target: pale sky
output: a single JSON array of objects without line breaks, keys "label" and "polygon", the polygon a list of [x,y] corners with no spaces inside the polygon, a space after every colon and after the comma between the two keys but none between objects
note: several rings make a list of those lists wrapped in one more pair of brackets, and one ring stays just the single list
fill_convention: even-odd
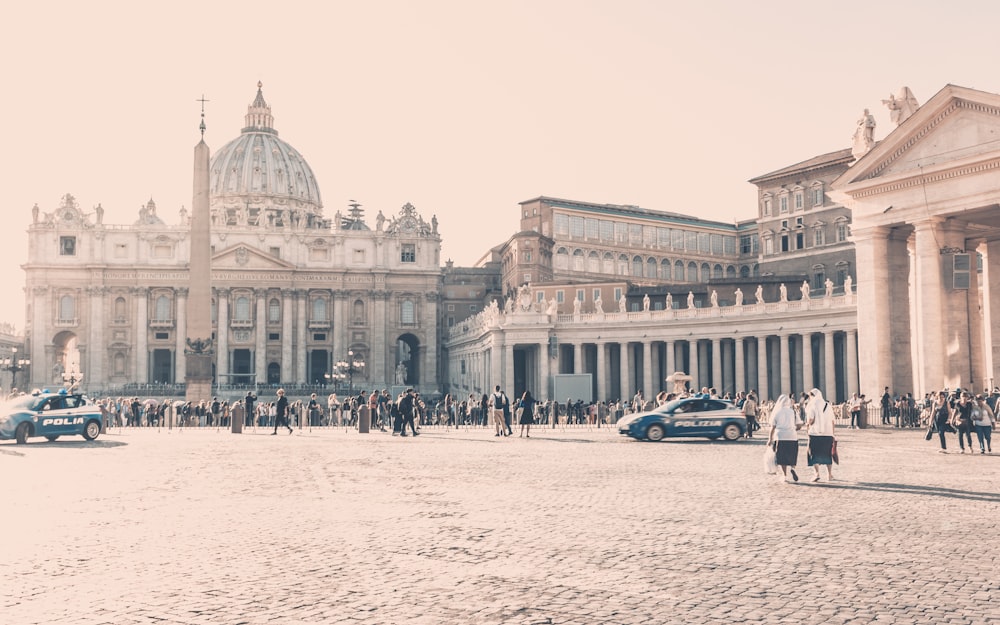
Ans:
[{"label": "pale sky", "polygon": [[24,328],[23,272],[32,204],[51,212],[65,193],[74,194],[85,211],[101,202],[108,224],[133,223],[141,204],[153,197],[163,220],[174,224],[179,207],[192,205],[192,147],[198,142],[199,96],[208,98],[206,143],[216,150],[238,135],[260,79],[280,136],[303,155],[314,170],[328,217],[353,199],[363,204],[370,219],[380,209],[389,216],[409,201],[428,219],[437,214],[443,239],[442,258],[467,266],[517,229],[517,203],[540,195],[685,213],[726,222],[756,216],[756,190],[746,179],[849,145],[857,117],[868,107],[877,118],[876,140],[892,127],[882,100],[906,84],[922,104],[947,83],[1000,93],[999,4],[985,1],[834,2],[768,1],[589,1],[357,0],[328,2],[176,1],[168,3],[106,2],[19,2],[6,7],[0,42],[4,62],[2,171],[8,184],[5,227],[0,230],[0,270],[7,278],[0,319]]}]

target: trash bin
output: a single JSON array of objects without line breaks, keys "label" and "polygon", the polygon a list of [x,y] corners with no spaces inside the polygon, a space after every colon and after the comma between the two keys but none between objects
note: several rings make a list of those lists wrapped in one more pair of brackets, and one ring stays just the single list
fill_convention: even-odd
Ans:
[{"label": "trash bin", "polygon": [[358,409],[358,429],[359,433],[370,433],[371,415],[369,408],[367,406],[363,406]]}]

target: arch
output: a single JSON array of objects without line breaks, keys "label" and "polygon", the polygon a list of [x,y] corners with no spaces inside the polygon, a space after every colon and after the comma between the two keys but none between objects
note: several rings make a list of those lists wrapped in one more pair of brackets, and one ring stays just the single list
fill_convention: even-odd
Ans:
[{"label": "arch", "polygon": [[606,274],[614,274],[615,270],[614,255],[609,252],[604,253],[603,261],[602,272]]},{"label": "arch", "polygon": [[685,269],[683,261],[677,260],[674,264],[674,281],[685,281]]},{"label": "arch", "polygon": [[655,258],[647,258],[646,265],[646,269],[645,276],[648,278],[652,278],[654,279],[658,277],[658,264]]},{"label": "arch", "polygon": [[[396,356],[394,370],[396,383],[411,386],[421,384],[421,370],[420,363],[422,358],[420,341],[416,336],[410,333],[405,333],[396,338]],[[405,369],[400,368],[401,364]]]},{"label": "arch", "polygon": [[740,268],[739,272],[740,278],[749,278],[751,273],[749,266],[743,264]]},{"label": "arch", "polygon": [[723,268],[721,264],[716,264],[713,268],[712,275],[713,279],[722,279],[724,274],[723,272]]},{"label": "arch", "polygon": [[567,250],[565,247],[561,247],[556,251],[555,260],[555,268],[561,270],[568,270],[569,266],[569,255]]},{"label": "arch", "polygon": [[618,262],[617,273],[620,275],[629,275],[629,262],[627,254],[620,254],[618,258]]},{"label": "arch", "polygon": [[688,263],[687,272],[687,280],[690,282],[698,282],[698,271],[697,264],[693,261]]},{"label": "arch", "polygon": [[573,253],[573,270],[581,272],[585,270],[585,263],[584,254],[581,249],[575,249]]},{"label": "arch", "polygon": [[170,300],[165,294],[161,294],[156,299],[154,305],[154,320],[159,321],[167,321],[171,319]]},{"label": "arch", "polygon": [[726,268],[726,278],[731,279],[736,278],[737,276],[736,270],[734,266],[728,265]]},{"label": "arch", "polygon": [[707,263],[702,263],[701,268],[701,280],[704,282],[708,282],[711,277],[711,266]]},{"label": "arch", "polygon": [[359,299],[354,301],[352,308],[352,321],[355,323],[364,323],[366,319],[365,303]]},{"label": "arch", "polygon": [[600,257],[596,251],[591,251],[588,256],[587,261],[587,271],[594,273],[600,273]]},{"label": "arch", "polygon": [[[77,378],[83,372],[80,367],[80,354],[78,346],[78,336],[72,331],[61,331],[54,336],[52,342],[54,359],[50,382],[54,384],[62,384],[64,380],[63,374],[77,373]],[[44,371],[37,377],[41,378],[50,375]]]},{"label": "arch", "polygon": [[281,370],[280,364],[276,362],[272,362],[267,365],[267,384],[280,384],[281,382],[280,376]]},{"label": "arch", "polygon": [[632,260],[632,275],[636,277],[643,277],[643,259],[639,256],[634,256]]}]

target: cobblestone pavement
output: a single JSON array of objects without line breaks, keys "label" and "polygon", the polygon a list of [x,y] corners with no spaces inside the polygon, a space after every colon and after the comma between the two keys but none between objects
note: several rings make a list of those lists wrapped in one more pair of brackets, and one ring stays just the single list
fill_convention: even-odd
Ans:
[{"label": "cobblestone pavement", "polygon": [[763,440],[720,442],[675,440],[654,444],[622,439],[609,430],[535,428],[530,439],[494,437],[491,431],[426,429],[415,439],[325,429],[270,436],[268,432],[117,430],[91,443],[78,440],[0,445],[4,511],[0,607],[1,623],[144,624],[275,623],[480,624],[835,623],[1000,623],[1000,515],[1000,455],[942,455],[916,431],[839,431],[842,465],[835,468],[835,482],[811,484],[801,448],[799,484],[784,484],[763,472]]}]

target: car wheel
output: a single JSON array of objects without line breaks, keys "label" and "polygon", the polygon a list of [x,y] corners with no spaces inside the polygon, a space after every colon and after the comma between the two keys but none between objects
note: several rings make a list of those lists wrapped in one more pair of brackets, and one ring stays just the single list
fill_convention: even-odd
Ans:
[{"label": "car wheel", "polygon": [[647,429],[646,436],[648,440],[656,442],[662,440],[665,435],[665,428],[661,425],[657,424],[653,424]]},{"label": "car wheel", "polygon": [[17,444],[25,444],[27,440],[31,433],[31,426],[28,422],[23,422],[18,425],[15,431],[15,438]]},{"label": "car wheel", "polygon": [[732,423],[726,425],[723,431],[723,437],[728,441],[734,441],[739,439],[742,435],[742,431],[738,424]]},{"label": "car wheel", "polygon": [[47,435],[46,438],[48,441],[52,442],[56,441],[59,437],[59,435]]},{"label": "car wheel", "polygon": [[90,441],[96,439],[100,433],[100,424],[97,420],[92,420],[87,422],[82,435],[86,440]]}]

